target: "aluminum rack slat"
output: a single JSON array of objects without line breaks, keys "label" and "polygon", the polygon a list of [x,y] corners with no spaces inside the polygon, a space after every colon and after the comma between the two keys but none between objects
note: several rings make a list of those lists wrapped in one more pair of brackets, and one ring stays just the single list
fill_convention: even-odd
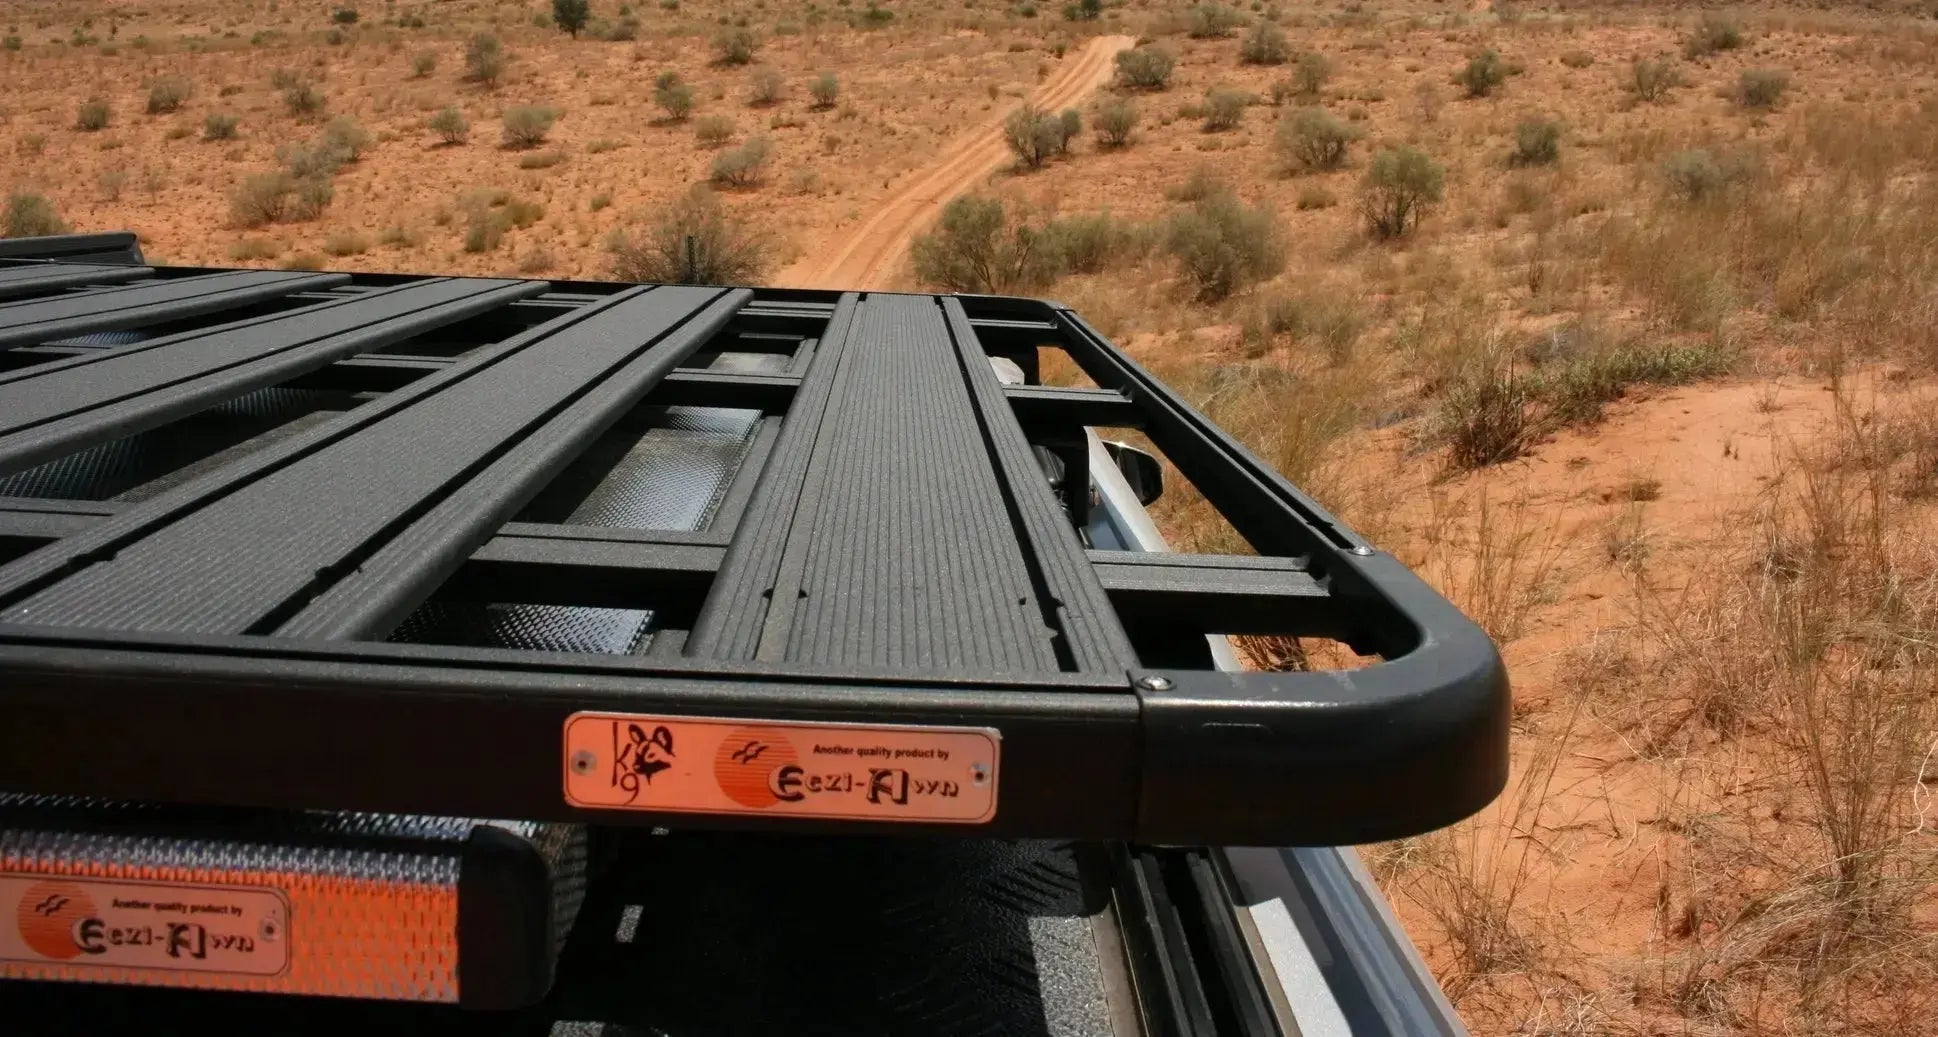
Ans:
[{"label": "aluminum rack slat", "polygon": [[41,294],[77,287],[114,284],[136,280],[153,275],[154,271],[149,267],[70,264],[34,262],[15,265],[0,265],[0,299]]},{"label": "aluminum rack slat", "polygon": [[353,354],[375,350],[543,290],[543,281],[431,279],[267,316],[38,365],[0,377],[0,472],[16,470],[94,443],[148,429],[212,403],[273,383]]},{"label": "aluminum rack slat", "polygon": [[156,321],[180,319],[276,299],[298,292],[327,288],[347,283],[350,275],[292,273],[268,271],[233,271],[169,279],[163,281],[0,304],[0,348],[34,344],[100,330],[125,328]]}]

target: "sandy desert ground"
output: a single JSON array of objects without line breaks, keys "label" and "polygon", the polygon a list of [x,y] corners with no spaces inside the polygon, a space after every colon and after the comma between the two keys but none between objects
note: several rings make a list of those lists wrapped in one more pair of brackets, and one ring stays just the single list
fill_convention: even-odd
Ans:
[{"label": "sandy desert ground", "polygon": [[[1938,660],[1938,9],[1927,3],[1716,6],[1598,2],[1248,4],[1210,36],[1195,7],[1144,0],[1103,3],[1097,20],[1067,20],[1060,5],[982,0],[834,5],[696,0],[635,5],[631,40],[616,1],[593,4],[603,30],[574,39],[534,22],[550,5],[485,0],[361,5],[355,24],[332,22],[332,2],[0,2],[0,95],[0,190],[40,193],[77,228],[134,228],[158,261],[603,277],[610,231],[649,222],[729,148],[765,136],[774,154],[759,185],[721,191],[727,210],[765,236],[771,281],[890,289],[925,283],[909,251],[953,197],[1001,199],[1009,227],[1071,239],[1080,218],[1104,246],[1002,287],[1066,300],[1357,527],[1416,566],[1502,641],[1516,685],[1516,778],[1495,808],[1453,830],[1367,850],[1378,876],[1477,1034],[1938,1033],[1938,843],[1930,813]],[[238,227],[232,193],[347,115],[371,135],[318,218]],[[1271,254],[1218,298],[1197,289],[1178,248],[1180,222],[1225,195],[1257,217]],[[1369,232],[1362,204],[1377,151],[1412,146],[1440,169],[1445,187],[1417,227],[1390,241]],[[1086,131],[1040,170],[1019,168],[1002,142],[1003,120],[1025,101],[1082,112]],[[1329,111],[1351,137],[1338,169],[1288,170],[1279,134],[1307,108]],[[1173,486],[1158,519],[1180,546],[1235,547],[1186,486]],[[1117,53],[1159,47],[1177,62],[1165,89],[1130,90],[1115,79]],[[558,110],[547,141],[527,150],[500,146],[500,114],[518,104]],[[487,30],[502,39],[508,67],[495,89],[464,80],[467,39]],[[1113,98],[1136,106],[1130,144],[1105,148],[1089,130]],[[692,118],[666,119],[653,83],[672,70],[694,89]],[[713,39],[741,27],[762,41],[751,66],[715,63]],[[1326,645],[1247,645],[1261,664],[1332,660]],[[1477,97],[1454,77],[1486,50],[1500,57],[1501,81]],[[172,75],[193,87],[179,111],[147,114],[151,84]],[[1241,61],[1261,22],[1284,34],[1286,62]],[[327,97],[323,115],[291,115],[279,71]],[[428,122],[448,106],[470,121],[469,143],[440,144]],[[526,215],[474,250],[471,222],[517,205]],[[1212,90],[1240,93],[1235,127],[1206,130]],[[839,77],[839,100],[816,108],[807,88],[823,70]],[[773,105],[748,103],[758,69],[784,84]],[[203,140],[210,114],[237,116],[234,140]],[[106,128],[77,129],[81,105],[106,100]],[[732,121],[718,146],[696,140],[701,119]],[[1328,74],[1300,89],[1303,54],[1321,55]],[[1651,99],[1633,89],[1644,70],[1675,82]],[[1690,43],[1723,27],[1736,41],[1707,51]]]}]

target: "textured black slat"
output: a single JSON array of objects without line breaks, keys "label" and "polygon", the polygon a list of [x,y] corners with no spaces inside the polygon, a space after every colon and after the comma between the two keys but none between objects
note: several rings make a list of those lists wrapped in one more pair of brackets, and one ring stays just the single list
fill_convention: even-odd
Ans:
[{"label": "textured black slat", "polygon": [[[357,572],[325,591],[276,631],[289,637],[365,638],[387,632],[535,495],[554,476],[636,404],[667,373],[721,329],[753,294],[749,291],[665,286],[624,307],[614,307],[578,325],[544,356],[534,356],[523,372],[505,370],[493,384],[447,405],[444,417],[426,413],[420,435],[433,434],[459,415],[495,411],[504,416],[520,416],[516,442],[359,564]],[[540,425],[521,417],[547,412]]]},{"label": "textured black slat", "polygon": [[0,266],[0,300],[46,293],[79,286],[115,284],[139,279],[153,274],[152,269],[145,267],[52,263],[35,263],[16,265]]},{"label": "textured black slat", "polygon": [[803,663],[1012,672],[1059,668],[985,445],[942,312],[930,297],[871,296],[861,307],[834,385],[810,474],[810,487],[790,533],[788,550],[802,560],[798,584],[790,584],[785,564],[775,603],[796,603],[786,631],[770,629],[761,654]]},{"label": "textured black slat", "polygon": [[361,296],[31,367],[0,379],[0,472],[16,470],[94,443],[151,428],[224,399],[289,378],[354,353],[376,349],[542,291],[546,282],[436,279],[375,291]]},{"label": "textured black slat", "polygon": [[[76,549],[96,553],[41,560],[30,558],[0,571],[0,588],[38,583],[61,561],[85,566],[0,613],[10,621],[201,633],[245,633],[269,623],[342,578],[457,488],[504,456],[535,460],[509,445],[583,404],[590,407],[655,339],[721,294],[715,289],[665,288],[627,292],[529,333],[378,408],[332,437],[303,441],[219,485],[158,499],[85,535]],[[418,573],[456,564],[488,535],[476,498],[466,493],[456,523],[425,541],[435,553],[417,559]],[[510,513],[533,486],[513,482],[502,488]],[[559,452],[582,443],[541,444]]]},{"label": "textured black slat", "polygon": [[989,451],[1009,507],[1004,528],[1005,535],[1025,542],[1046,610],[1052,614],[1071,662],[1081,671],[1121,670],[1136,663],[1136,654],[1084,554],[1084,548],[1058,504],[958,299],[942,298],[941,303],[961,367],[980,422],[978,447]]},{"label": "textured black slat", "polygon": [[787,535],[801,498],[803,486],[857,307],[859,298],[851,293],[841,296],[783,422],[775,446],[739,525],[723,566],[685,646],[689,656],[743,660],[754,658],[769,609],[768,595],[775,584]]},{"label": "textured black slat", "polygon": [[295,292],[328,288],[348,283],[349,275],[320,273],[307,274],[272,271],[230,271],[41,299],[26,300],[0,305],[0,347],[33,344],[105,329],[125,328],[160,320],[173,320],[279,298]]}]

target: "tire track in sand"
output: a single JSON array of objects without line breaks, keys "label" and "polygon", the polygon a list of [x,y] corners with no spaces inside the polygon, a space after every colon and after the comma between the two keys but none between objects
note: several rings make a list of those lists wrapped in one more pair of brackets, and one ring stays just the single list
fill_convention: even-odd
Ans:
[{"label": "tire track in sand", "polygon": [[[1009,153],[1000,133],[1007,109],[957,138],[935,164],[904,178],[904,182],[874,204],[873,214],[852,230],[845,232],[787,268],[776,279],[777,285],[802,288],[879,289],[917,235],[928,227],[946,203],[1002,166]],[[1110,78],[1115,55],[1135,44],[1130,36],[1094,37],[1029,97],[1030,102],[1051,112],[1073,106]]]}]

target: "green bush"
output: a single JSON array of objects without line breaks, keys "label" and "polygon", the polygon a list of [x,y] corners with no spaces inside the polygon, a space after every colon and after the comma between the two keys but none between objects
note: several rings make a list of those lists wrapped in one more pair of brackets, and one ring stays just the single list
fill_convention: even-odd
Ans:
[{"label": "green bush", "polygon": [[1516,146],[1509,163],[1518,166],[1547,165],[1557,161],[1559,143],[1562,131],[1560,123],[1551,117],[1537,116],[1521,119],[1516,125]]},{"label": "green bush", "polygon": [[1004,140],[1023,168],[1036,169],[1065,152],[1074,130],[1066,132],[1066,126],[1061,116],[1041,110],[1030,104],[1025,104],[1010,113],[1003,122]]},{"label": "green bush", "polygon": [[1100,17],[1102,10],[1102,0],[1074,0],[1063,7],[1063,16],[1070,21],[1095,21]]},{"label": "green bush", "polygon": [[1720,199],[1730,190],[1750,181],[1755,173],[1753,160],[1744,155],[1720,156],[1707,149],[1691,149],[1672,154],[1664,162],[1662,168],[1664,179],[1671,193],[1690,203],[1704,203]]},{"label": "green bush", "polygon": [[21,50],[23,46],[23,41],[21,37],[17,35],[10,34],[0,39],[0,47],[11,52],[16,52]]},{"label": "green bush", "polygon": [[1488,96],[1505,81],[1508,73],[1506,64],[1497,52],[1491,49],[1485,49],[1471,56],[1466,64],[1455,76],[1455,82],[1463,87],[1468,97],[1477,98]]},{"label": "green bush", "polygon": [[553,109],[543,106],[521,105],[507,109],[502,116],[502,138],[506,147],[514,149],[527,149],[536,147],[544,142],[554,124],[557,114]]},{"label": "green bush", "polygon": [[333,198],[333,185],[327,177],[316,176],[300,178],[288,171],[280,170],[250,175],[231,196],[231,210],[236,223],[243,227],[255,227],[270,223],[316,218],[327,208]]},{"label": "green bush", "polygon": [[372,135],[349,115],[335,117],[324,128],[321,135],[321,146],[340,164],[355,163],[363,157],[372,143]]},{"label": "green bush", "polygon": [[205,140],[215,141],[236,139],[238,132],[238,118],[232,114],[210,113],[205,117],[203,135]]},{"label": "green bush", "polygon": [[1050,220],[1041,230],[1043,246],[1060,271],[1075,273],[1097,273],[1114,263],[1120,263],[1140,258],[1152,245],[1146,228],[1121,222],[1106,212],[1081,214]]},{"label": "green bush", "polygon": [[461,144],[468,140],[470,129],[468,121],[456,107],[446,107],[430,120],[429,127],[444,144],[451,145]]},{"label": "green bush", "polygon": [[435,70],[437,63],[437,55],[432,51],[427,50],[419,53],[412,58],[412,78],[426,78]]},{"label": "green bush", "polygon": [[1163,90],[1167,87],[1175,65],[1175,57],[1168,51],[1156,46],[1141,46],[1116,53],[1114,60],[1117,79],[1124,87],[1147,90]]},{"label": "green bush", "polygon": [[1361,210],[1374,236],[1384,239],[1402,236],[1417,224],[1427,210],[1442,198],[1444,179],[1443,169],[1422,152],[1411,146],[1395,149],[1382,149],[1373,156],[1361,185]]},{"label": "green bush", "polygon": [[780,72],[770,67],[763,67],[753,71],[749,78],[749,104],[759,107],[771,106],[779,101],[784,90],[785,82]]},{"label": "green bush", "polygon": [[680,80],[676,73],[666,71],[657,78],[653,97],[655,104],[665,112],[668,119],[676,122],[683,121],[690,116],[694,106],[694,95],[691,87]]},{"label": "green bush", "polygon": [[1280,120],[1275,131],[1274,142],[1282,167],[1289,171],[1321,171],[1339,168],[1344,162],[1351,144],[1363,137],[1364,132],[1320,108],[1306,108]]},{"label": "green bush", "polygon": [[1004,293],[1043,287],[1053,279],[1059,263],[1046,236],[1039,230],[1009,220],[1001,200],[966,194],[947,203],[934,230],[918,236],[911,249],[916,275],[924,283],[949,291],[976,293]]},{"label": "green bush", "polygon": [[696,140],[702,147],[713,148],[726,144],[733,136],[736,128],[732,119],[723,115],[707,115],[697,120],[695,127]]},{"label": "green bush", "polygon": [[1095,128],[1100,146],[1111,148],[1122,147],[1129,145],[1138,117],[1136,109],[1129,101],[1122,98],[1110,97],[1100,103],[1095,114]]},{"label": "green bush", "polygon": [[1165,251],[1178,261],[1198,300],[1208,302],[1224,299],[1247,285],[1276,275],[1284,266],[1285,254],[1275,214],[1265,208],[1247,206],[1229,191],[1215,191],[1172,217],[1165,228]]},{"label": "green bush", "polygon": [[297,81],[283,88],[282,94],[286,109],[291,115],[301,119],[310,119],[322,114],[327,104],[326,97],[316,85],[307,81]]},{"label": "green bush", "polygon": [[552,0],[552,21],[560,30],[568,33],[576,39],[586,26],[591,14],[589,0]]},{"label": "green bush", "polygon": [[1203,129],[1208,132],[1221,132],[1236,128],[1241,121],[1245,110],[1251,100],[1250,95],[1242,91],[1222,88],[1215,88],[1207,92],[1203,112]]},{"label": "green bush", "polygon": [[1285,33],[1274,24],[1262,20],[1242,39],[1240,47],[1240,58],[1243,63],[1259,65],[1281,65],[1291,58],[1291,46]]},{"label": "green bush", "polygon": [[715,36],[713,42],[715,61],[720,64],[731,65],[746,65],[751,63],[760,45],[759,37],[749,28],[739,27],[724,29]]},{"label": "green bush", "polygon": [[76,128],[85,132],[94,132],[107,128],[111,119],[111,110],[107,101],[98,97],[86,100],[78,107]]},{"label": "green bush", "polygon": [[1560,63],[1569,68],[1580,69],[1591,67],[1596,62],[1593,54],[1585,50],[1576,49],[1564,52],[1559,59]]},{"label": "green bush", "polygon": [[358,11],[352,7],[345,6],[336,8],[332,13],[332,22],[341,25],[349,25],[357,23],[360,16]]},{"label": "green bush", "polygon": [[52,203],[43,195],[17,191],[9,195],[0,224],[0,237],[12,238],[57,235],[69,233],[71,228],[60,217]]},{"label": "green bush", "polygon": [[1504,365],[1485,367],[1455,380],[1445,392],[1436,423],[1450,446],[1450,461],[1455,468],[1475,469],[1512,460],[1518,457],[1538,439],[1541,431],[1533,409],[1534,399],[1525,381]]},{"label": "green bush", "polygon": [[1742,28],[1732,19],[1718,14],[1705,14],[1685,41],[1684,48],[1685,55],[1692,58],[1705,56],[1717,52],[1737,49],[1743,44]]},{"label": "green bush", "polygon": [[763,239],[726,213],[714,192],[700,186],[676,201],[649,227],[637,233],[616,227],[606,244],[612,255],[612,276],[621,281],[704,284],[746,284],[758,280],[769,264],[769,247]]},{"label": "green bush", "polygon": [[1653,102],[1662,98],[1672,89],[1681,84],[1681,75],[1671,61],[1661,58],[1638,58],[1631,66],[1626,86],[1629,93],[1641,102]]},{"label": "green bush", "polygon": [[1775,107],[1789,86],[1789,75],[1781,70],[1763,68],[1745,70],[1740,73],[1734,96],[1740,105],[1747,108],[1766,110]]},{"label": "green bush", "polygon": [[147,114],[163,114],[178,111],[186,102],[192,94],[192,86],[185,78],[170,76],[152,81],[149,85],[146,106]]},{"label": "green bush", "polygon": [[506,62],[502,44],[496,36],[489,33],[477,33],[468,41],[465,55],[466,79],[494,89],[502,79]]},{"label": "green bush", "polygon": [[766,166],[771,154],[771,145],[765,137],[755,137],[716,156],[710,167],[710,179],[716,184],[733,187],[750,187],[758,184],[764,175]]},{"label": "green bush", "polygon": [[1331,75],[1331,62],[1321,53],[1308,51],[1300,55],[1293,72],[1293,83],[1296,89],[1297,96],[1309,102],[1317,98]]},{"label": "green bush", "polygon": [[823,110],[831,108],[836,104],[839,94],[839,81],[832,71],[823,71],[808,85],[813,109]]},{"label": "green bush", "polygon": [[1235,9],[1214,2],[1201,2],[1192,8],[1188,16],[1189,34],[1192,38],[1203,39],[1228,37],[1244,20],[1243,16]]}]

